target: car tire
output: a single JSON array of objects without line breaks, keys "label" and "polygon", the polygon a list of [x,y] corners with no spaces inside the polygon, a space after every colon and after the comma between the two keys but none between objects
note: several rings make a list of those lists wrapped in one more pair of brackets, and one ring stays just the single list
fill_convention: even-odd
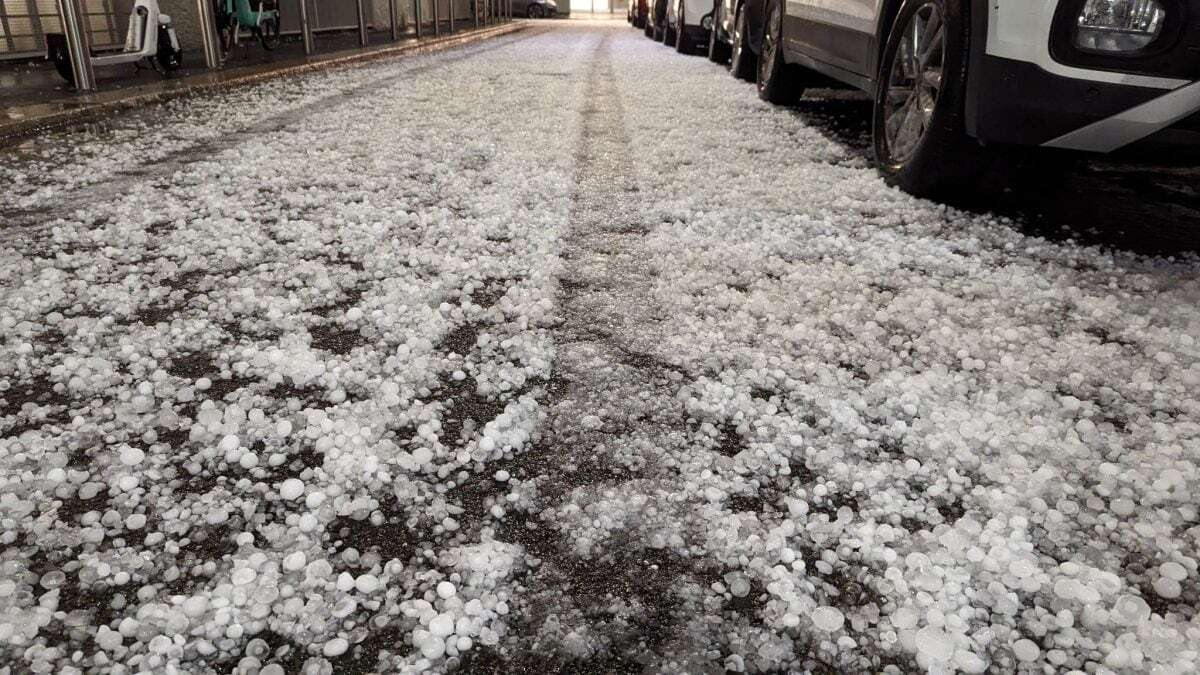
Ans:
[{"label": "car tire", "polygon": [[886,40],[874,95],[872,126],[874,152],[882,173],[888,182],[916,196],[941,197],[970,186],[987,171],[993,158],[990,152],[967,135],[965,123],[965,104],[968,62],[971,36],[968,4],[952,0],[907,0],[898,13]]},{"label": "car tire", "polygon": [[711,62],[723,64],[728,63],[730,56],[730,46],[719,38],[720,15],[721,7],[720,4],[714,11],[713,27],[709,32],[709,37],[707,51],[707,57]]},{"label": "car tire", "polygon": [[683,2],[680,2],[680,6],[677,19],[677,28],[675,32],[675,39],[674,43],[675,49],[679,54],[690,55],[695,51],[693,43],[688,36],[686,28]]},{"label": "car tire", "polygon": [[643,32],[646,37],[651,39],[655,39],[655,31],[653,26],[648,17],[644,24]]},{"label": "car tire", "polygon": [[738,6],[735,17],[735,29],[730,60],[730,72],[735,78],[746,81],[753,81],[756,77],[756,55],[750,50],[747,40],[747,18],[743,3]]},{"label": "car tire", "polygon": [[766,24],[764,31],[763,43],[756,70],[756,86],[760,99],[779,105],[790,105],[795,103],[804,91],[799,80],[796,67],[786,63],[783,52],[782,39],[783,0],[768,0]]},{"label": "car tire", "polygon": [[61,77],[73,88],[75,87],[75,76],[72,63],[70,59],[69,50],[65,35],[57,33],[50,33],[46,35],[48,53],[46,57],[53,62],[56,70]]},{"label": "car tire", "polygon": [[671,28],[669,24],[666,24],[663,29],[661,35],[663,44],[669,46],[674,44],[675,40],[676,31]]}]

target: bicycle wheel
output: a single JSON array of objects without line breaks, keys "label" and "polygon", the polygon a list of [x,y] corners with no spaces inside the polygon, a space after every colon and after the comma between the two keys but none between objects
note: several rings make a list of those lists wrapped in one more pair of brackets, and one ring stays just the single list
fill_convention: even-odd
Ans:
[{"label": "bicycle wheel", "polygon": [[221,54],[221,61],[224,62],[229,56],[235,43],[235,35],[239,27],[235,17],[230,15],[224,20],[219,20],[219,46]]},{"label": "bicycle wheel", "polygon": [[157,70],[167,75],[179,69],[182,63],[182,50],[175,48],[172,43],[169,30],[164,26],[160,26],[156,54],[152,62]]},{"label": "bicycle wheel", "polygon": [[279,44],[280,30],[280,20],[276,2],[268,2],[264,0],[263,5],[263,11],[271,9],[271,15],[263,18],[259,24],[258,37],[264,49],[269,51],[274,49]]}]

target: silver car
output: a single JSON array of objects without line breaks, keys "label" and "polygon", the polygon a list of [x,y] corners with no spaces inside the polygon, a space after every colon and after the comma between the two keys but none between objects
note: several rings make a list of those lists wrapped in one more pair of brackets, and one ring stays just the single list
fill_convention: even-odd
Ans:
[{"label": "silver car", "polygon": [[557,15],[557,3],[553,0],[513,0],[512,5],[512,12],[513,16],[524,16],[528,18],[542,18],[553,17]]}]

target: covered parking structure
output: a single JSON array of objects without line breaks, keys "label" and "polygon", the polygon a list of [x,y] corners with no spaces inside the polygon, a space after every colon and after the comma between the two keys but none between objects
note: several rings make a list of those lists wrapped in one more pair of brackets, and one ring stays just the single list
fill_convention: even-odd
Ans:
[{"label": "covered parking structure", "polygon": [[[468,27],[477,27],[511,19],[511,0],[278,0],[281,36],[296,42],[306,56],[327,49],[340,49],[448,33]],[[65,34],[77,91],[92,91],[97,88],[92,56],[102,52],[118,52],[124,47],[134,0],[0,0],[0,61],[35,58],[46,53],[46,34]],[[205,68],[222,68],[216,8],[220,0],[157,0],[160,11],[170,16],[181,47],[188,55],[203,54]]]}]

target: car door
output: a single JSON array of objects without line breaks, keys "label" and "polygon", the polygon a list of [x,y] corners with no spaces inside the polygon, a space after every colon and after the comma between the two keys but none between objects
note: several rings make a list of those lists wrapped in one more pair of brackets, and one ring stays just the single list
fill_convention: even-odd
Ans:
[{"label": "car door", "polygon": [[861,76],[871,77],[870,60],[878,17],[881,11],[883,0],[785,0],[785,42],[789,51],[794,51],[814,59]]}]

